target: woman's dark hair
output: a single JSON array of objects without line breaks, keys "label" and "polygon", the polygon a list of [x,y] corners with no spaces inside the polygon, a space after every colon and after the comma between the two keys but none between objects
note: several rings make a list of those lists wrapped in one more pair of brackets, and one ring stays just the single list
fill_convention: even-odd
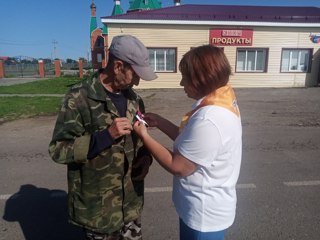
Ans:
[{"label": "woman's dark hair", "polygon": [[204,45],[192,49],[185,54],[182,58],[179,65],[179,69],[183,77],[190,85],[200,96],[204,96],[223,86],[227,84],[229,80],[229,76],[231,75],[231,67],[222,49],[211,45]]}]

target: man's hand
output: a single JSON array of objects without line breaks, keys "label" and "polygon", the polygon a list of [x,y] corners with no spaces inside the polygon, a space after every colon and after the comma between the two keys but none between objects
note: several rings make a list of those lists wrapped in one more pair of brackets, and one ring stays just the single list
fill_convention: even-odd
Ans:
[{"label": "man's hand", "polygon": [[109,132],[113,139],[116,139],[120,137],[125,135],[129,135],[133,129],[131,121],[127,118],[123,117],[119,118],[116,118],[108,129]]}]

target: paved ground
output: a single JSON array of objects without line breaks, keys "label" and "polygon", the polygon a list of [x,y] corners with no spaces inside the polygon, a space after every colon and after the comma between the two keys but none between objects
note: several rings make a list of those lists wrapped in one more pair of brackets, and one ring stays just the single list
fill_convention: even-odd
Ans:
[{"label": "paved ground", "polygon": [[[234,224],[228,232],[226,240],[294,240],[318,240],[320,235],[320,203],[320,88],[297,88],[293,89],[236,89],[242,116],[243,130],[243,160],[238,187],[238,201],[237,216]],[[51,137],[55,116],[50,116],[14,121],[0,125],[0,216],[0,240],[44,240],[58,239],[63,240],[80,239],[82,234],[80,230],[72,227],[66,223],[65,207],[66,185],[65,166],[53,163],[47,153],[47,147]],[[178,239],[178,220],[171,201],[171,177],[155,162],[146,180],[145,208],[143,214],[143,223],[145,240],[159,240]],[[147,110],[159,113],[178,123],[182,114],[188,111],[192,102],[184,96],[183,89],[159,89],[157,90],[139,90],[140,94],[144,97]],[[171,148],[172,142],[157,130],[152,130],[152,134],[167,147]]]},{"label": "paved ground", "polygon": [[[31,82],[41,80],[40,78],[28,77],[24,77],[26,78],[4,78],[0,79],[0,86],[8,86],[18,84]],[[42,78],[45,79],[47,78]]]}]

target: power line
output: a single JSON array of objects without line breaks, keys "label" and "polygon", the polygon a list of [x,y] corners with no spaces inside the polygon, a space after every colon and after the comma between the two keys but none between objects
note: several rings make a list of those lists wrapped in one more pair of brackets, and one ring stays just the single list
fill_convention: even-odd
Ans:
[{"label": "power line", "polygon": [[4,45],[19,46],[34,46],[45,45],[49,45],[45,43],[33,43],[35,44],[31,43],[30,44],[26,43],[16,43],[4,42],[0,40],[0,45]]},{"label": "power line", "polygon": [[[22,55],[24,55],[23,51],[24,52],[35,47],[39,47],[43,48],[44,45],[46,48],[45,53],[48,49],[51,53],[51,56],[46,58],[51,59],[55,59],[61,57],[60,55],[66,55],[66,52],[77,52],[79,56],[85,57],[87,54],[87,46],[81,47],[79,47],[79,48],[69,44],[64,44],[66,43],[54,39],[50,41],[45,40],[41,40],[41,44],[40,42],[24,41],[20,41],[5,39],[1,37],[0,38],[0,49],[3,45],[3,48],[10,49],[14,49],[20,51]],[[63,58],[76,58],[78,57],[68,56],[66,57]],[[12,47],[11,48],[8,46],[16,46],[16,48]],[[17,48],[19,47],[23,49],[22,51]],[[50,46],[49,50],[46,46]],[[68,54],[71,55],[73,54]]]}]

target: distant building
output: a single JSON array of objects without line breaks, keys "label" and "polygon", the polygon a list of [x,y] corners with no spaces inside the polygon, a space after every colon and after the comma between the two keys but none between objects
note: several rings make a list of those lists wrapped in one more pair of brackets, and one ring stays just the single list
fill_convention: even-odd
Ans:
[{"label": "distant building", "polygon": [[102,17],[102,23],[108,27],[108,38],[110,42],[115,35],[124,34],[131,34],[137,36],[145,44],[149,51],[151,64],[159,77],[153,81],[141,81],[138,88],[178,88],[181,76],[178,70],[178,65],[183,55],[193,47],[205,44],[211,44],[222,47],[233,69],[233,74],[230,79],[230,83],[236,87],[305,87],[320,86],[320,8],[312,7],[247,6],[184,4],[174,0],[173,6],[145,11],[128,11],[124,14]]},{"label": "distant building", "polygon": [[130,6],[126,13],[122,9],[120,0],[114,0],[114,6],[111,16],[102,17],[103,28],[99,28],[97,24],[95,3],[91,3],[91,18],[90,31],[92,64],[96,70],[107,65],[107,52],[109,43],[115,35],[124,34],[131,34],[137,36],[147,47],[150,53],[151,64],[159,78],[151,82],[142,81],[138,87],[145,88],[161,87],[165,88],[178,87],[181,77],[177,67],[181,58],[190,48],[205,44],[212,44],[223,48],[225,53],[228,58],[234,72],[229,81],[236,87],[307,87],[320,85],[320,8],[311,7],[246,6],[184,4],[179,0],[173,0],[173,6],[163,8],[160,0],[130,0]]},{"label": "distant building", "polygon": [[103,28],[99,28],[97,24],[96,13],[96,6],[93,1],[90,6],[91,10],[90,32],[90,39],[91,53],[92,65],[94,69],[98,69],[102,67],[106,66],[107,61],[107,57],[106,51],[108,43],[108,31],[106,25],[103,26]]},{"label": "distant building", "polygon": [[[107,64],[108,38],[108,29],[106,24],[101,28],[98,27],[96,16],[96,6],[93,0],[91,6],[90,4],[91,11],[90,34],[90,41],[91,51],[92,65],[94,69],[104,68]],[[138,11],[157,9],[161,8],[161,1],[155,0],[134,0],[130,2],[130,7],[127,12],[140,12]],[[121,0],[114,0],[114,7],[111,16],[115,16],[118,15],[123,14],[123,10],[121,6]]]},{"label": "distant building", "polygon": [[5,56],[0,56],[0,60],[1,60],[5,61],[9,59],[9,57]]}]

